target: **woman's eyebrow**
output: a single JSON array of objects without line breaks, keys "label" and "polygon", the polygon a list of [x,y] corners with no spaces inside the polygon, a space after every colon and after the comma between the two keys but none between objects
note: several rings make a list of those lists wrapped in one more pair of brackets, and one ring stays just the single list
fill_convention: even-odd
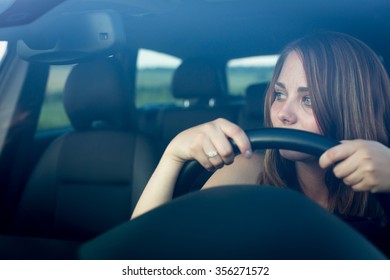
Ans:
[{"label": "woman's eyebrow", "polygon": [[307,94],[309,92],[309,88],[307,87],[299,87],[298,90],[299,93],[303,93]]},{"label": "woman's eyebrow", "polygon": [[277,86],[285,90],[286,88],[284,84],[280,82],[276,82],[275,85],[276,86]]},{"label": "woman's eyebrow", "polygon": [[[309,92],[309,88],[307,87],[298,87],[298,93],[305,94],[307,94]],[[284,90],[286,90],[286,86],[282,83],[280,82],[276,82],[275,85],[275,87],[279,87]]]}]

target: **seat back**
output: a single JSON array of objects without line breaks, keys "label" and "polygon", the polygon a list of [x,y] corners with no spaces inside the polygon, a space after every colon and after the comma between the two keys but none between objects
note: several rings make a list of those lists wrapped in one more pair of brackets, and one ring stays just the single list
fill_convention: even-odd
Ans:
[{"label": "seat back", "polygon": [[183,99],[184,103],[182,107],[167,108],[159,112],[157,119],[161,139],[166,143],[170,141],[173,137],[182,131],[193,126],[219,118],[225,118],[237,123],[239,108],[235,105],[229,104],[222,100],[227,100],[224,96],[226,92],[222,76],[217,67],[205,60],[187,60],[182,63],[175,72],[172,82],[172,93],[175,98]]},{"label": "seat back", "polygon": [[224,94],[226,90],[223,86],[223,81],[222,76],[217,67],[205,60],[198,59],[198,60],[185,60],[175,71],[172,81],[171,89],[173,97],[184,99],[184,107],[213,107],[218,98]]},{"label": "seat back", "polygon": [[83,63],[75,66],[70,74],[66,83],[64,95],[64,107],[75,130],[58,138],[47,148],[35,168],[25,188],[15,220],[15,229],[31,235],[69,238],[83,240],[93,237],[124,221],[128,220],[136,203],[155,167],[157,162],[156,154],[153,149],[152,140],[137,132],[134,123],[134,108],[129,95],[129,82],[121,66],[113,59]]},{"label": "seat back", "polygon": [[263,127],[264,119],[264,106],[265,96],[268,85],[268,83],[258,83],[250,85],[246,88],[245,95],[245,104],[242,111],[241,110],[239,124],[243,129],[254,129]]}]

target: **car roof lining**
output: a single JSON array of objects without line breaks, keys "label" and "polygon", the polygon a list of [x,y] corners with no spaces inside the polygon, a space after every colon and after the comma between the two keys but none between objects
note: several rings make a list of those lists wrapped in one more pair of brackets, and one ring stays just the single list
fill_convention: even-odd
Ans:
[{"label": "car roof lining", "polygon": [[22,25],[27,24],[32,22],[48,11],[66,0],[41,0],[38,6],[34,1],[28,0],[15,0],[13,4],[10,7],[0,14],[0,28],[5,27]]},{"label": "car roof lining", "polygon": [[[144,48],[164,52],[178,57],[182,59],[189,59],[193,57],[210,57],[224,61],[234,58],[264,54],[274,54],[279,52],[282,46],[291,40],[319,29],[326,29],[349,33],[363,40],[384,57],[390,48],[390,39],[386,35],[390,29],[390,5],[388,0],[381,0],[371,1],[368,5],[366,0],[348,0],[344,1],[332,0],[315,2],[308,0],[291,1],[287,0],[270,0],[264,5],[257,0],[242,0],[238,1],[224,0],[54,0],[56,4],[63,2],[49,12],[46,16],[55,18],[58,14],[73,11],[87,11],[99,9],[114,9],[122,15],[128,39],[127,45],[132,48]],[[9,30],[3,30],[1,37],[6,38],[13,38],[23,36],[24,28],[20,26]],[[5,19],[3,13],[0,17],[0,28]],[[242,41],[252,41],[248,44],[243,47]],[[214,38],[226,43],[222,46]],[[16,0],[21,3],[27,0]],[[253,30],[247,26],[254,26]]]}]

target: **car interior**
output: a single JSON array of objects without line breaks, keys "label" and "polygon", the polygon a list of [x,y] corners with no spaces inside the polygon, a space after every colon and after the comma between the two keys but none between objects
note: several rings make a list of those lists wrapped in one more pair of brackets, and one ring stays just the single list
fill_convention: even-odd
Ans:
[{"label": "car interior", "polygon": [[[91,238],[128,219],[142,191],[152,173],[157,161],[156,152],[152,144],[152,140],[138,131],[135,125],[134,108],[127,93],[128,83],[122,67],[109,59],[79,64],[73,68],[66,82],[64,94],[64,105],[74,130],[55,139],[45,151],[34,169],[25,188],[14,220],[16,227],[24,232],[46,236],[85,239]],[[87,201],[89,209],[84,209]],[[92,218],[98,214],[99,219]]]},{"label": "car interior", "polygon": [[[318,155],[338,143],[315,135],[264,130],[264,98],[278,54],[287,43],[306,34],[322,30],[345,32],[365,41],[379,56],[388,72],[390,68],[390,2],[386,0],[325,1],[251,0],[45,0],[37,2],[26,0],[9,0],[0,6],[0,259],[388,259],[390,255],[390,235],[369,239],[296,192],[264,186],[233,186],[198,191],[211,174],[195,162],[188,162],[178,178],[173,201],[130,221],[131,214],[145,186],[168,143],[180,132],[193,126],[220,118],[228,119],[246,130],[253,146],[258,150],[287,148]],[[384,209],[390,209],[389,194],[377,195]],[[280,209],[268,216],[269,209]]]}]

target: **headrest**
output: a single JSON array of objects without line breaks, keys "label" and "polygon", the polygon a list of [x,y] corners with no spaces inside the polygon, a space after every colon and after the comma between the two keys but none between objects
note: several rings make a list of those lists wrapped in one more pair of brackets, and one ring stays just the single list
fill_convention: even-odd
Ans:
[{"label": "headrest", "polygon": [[223,86],[222,80],[218,72],[216,67],[204,60],[186,60],[177,68],[172,81],[172,93],[175,98],[193,99],[194,98],[211,98],[219,96],[223,93]]},{"label": "headrest", "polygon": [[268,85],[268,83],[256,83],[258,84],[254,84],[247,86],[245,94],[246,94],[245,99],[245,111],[250,115],[257,118],[261,119],[263,118],[264,110],[264,106],[265,96]]},{"label": "headrest", "polygon": [[77,64],[72,70],[66,82],[64,93],[64,106],[70,120],[75,129],[80,130],[84,130],[92,127],[98,124],[102,124],[111,128],[118,129],[128,129],[132,127],[133,123],[134,104],[131,100],[130,93],[130,82],[124,71],[119,63],[113,59],[106,59]]}]

